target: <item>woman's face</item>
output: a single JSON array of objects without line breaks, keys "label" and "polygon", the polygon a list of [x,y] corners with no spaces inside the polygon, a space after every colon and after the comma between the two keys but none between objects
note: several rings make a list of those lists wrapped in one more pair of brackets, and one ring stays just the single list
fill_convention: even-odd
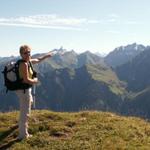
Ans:
[{"label": "woman's face", "polygon": [[27,49],[25,50],[23,50],[21,54],[22,59],[26,61],[29,61],[31,58],[31,50]]}]

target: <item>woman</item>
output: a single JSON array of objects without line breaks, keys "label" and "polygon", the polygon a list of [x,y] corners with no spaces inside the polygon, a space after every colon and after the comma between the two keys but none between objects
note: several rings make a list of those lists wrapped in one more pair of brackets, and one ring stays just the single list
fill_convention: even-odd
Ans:
[{"label": "woman", "polygon": [[22,59],[22,60],[19,65],[19,75],[21,79],[22,77],[24,83],[31,85],[29,88],[24,90],[24,89],[17,90],[16,93],[19,98],[20,102],[20,110],[19,127],[19,137],[17,138],[22,139],[31,137],[28,132],[28,120],[31,110],[31,105],[33,101],[32,94],[31,92],[32,88],[31,88],[34,84],[38,83],[38,81],[37,77],[34,77],[33,79],[33,71],[29,62],[34,63],[32,64],[38,63],[47,58],[51,57],[51,54],[49,53],[41,57],[33,59],[31,57],[31,49],[28,45],[24,45],[20,47],[20,55]]}]

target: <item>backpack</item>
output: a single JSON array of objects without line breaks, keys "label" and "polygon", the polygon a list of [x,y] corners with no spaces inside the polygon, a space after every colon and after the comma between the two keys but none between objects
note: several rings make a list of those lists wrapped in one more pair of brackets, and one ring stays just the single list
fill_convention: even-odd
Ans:
[{"label": "backpack", "polygon": [[[32,85],[25,83],[23,83],[23,78],[22,80],[19,76],[19,65],[21,62],[25,62],[26,61],[19,59],[21,60],[19,60],[16,62],[12,61],[10,62],[5,66],[3,71],[2,72],[4,76],[4,84],[6,88],[6,92],[7,94],[8,90],[13,91],[20,89],[24,89],[24,90],[29,88],[33,86]],[[31,62],[29,62],[28,67],[29,68],[30,66],[33,72],[34,77],[36,76],[36,72],[33,70],[33,66],[32,66]]]}]

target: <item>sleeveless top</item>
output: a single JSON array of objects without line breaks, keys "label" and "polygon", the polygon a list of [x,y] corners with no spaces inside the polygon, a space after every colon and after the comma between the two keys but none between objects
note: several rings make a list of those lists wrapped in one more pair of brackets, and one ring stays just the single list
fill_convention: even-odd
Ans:
[{"label": "sleeveless top", "polygon": [[[33,73],[33,71],[30,65],[29,64],[30,63],[26,63],[28,64],[28,69],[29,78],[32,79]],[[20,67],[19,68],[19,74],[20,78],[23,78],[23,73]]]}]

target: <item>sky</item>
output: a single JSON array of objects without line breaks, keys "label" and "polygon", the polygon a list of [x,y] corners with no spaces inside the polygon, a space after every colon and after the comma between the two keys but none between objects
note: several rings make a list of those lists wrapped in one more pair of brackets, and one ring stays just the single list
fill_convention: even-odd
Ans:
[{"label": "sky", "polygon": [[141,44],[145,46],[150,45],[150,21],[149,17],[150,13],[150,0],[81,0],[0,0],[0,57],[7,56],[15,55],[19,55],[19,47],[25,44],[30,45],[33,54],[38,53],[45,53],[56,48],[62,47],[68,51],[73,50],[79,53],[81,53],[88,50],[94,53],[98,52],[102,54],[106,54],[115,49],[116,47],[123,46],[134,43]]}]

